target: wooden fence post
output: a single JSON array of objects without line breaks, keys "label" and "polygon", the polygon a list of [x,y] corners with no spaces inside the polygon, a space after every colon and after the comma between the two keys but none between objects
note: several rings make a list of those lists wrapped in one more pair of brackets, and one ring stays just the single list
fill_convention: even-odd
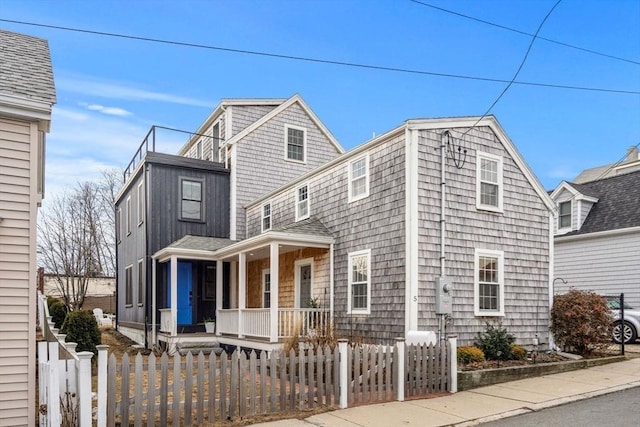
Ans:
[{"label": "wooden fence post", "polygon": [[77,380],[78,402],[78,419],[80,427],[92,427],[92,402],[91,379],[91,360],[93,356],[93,352],[84,351],[77,354],[79,360],[77,370],[78,379]]},{"label": "wooden fence post", "polygon": [[397,355],[394,361],[396,366],[397,378],[397,397],[396,395],[397,400],[403,402],[405,399],[405,342],[404,338],[398,337],[396,340],[396,345]]},{"label": "wooden fence post", "polygon": [[96,347],[98,351],[98,360],[97,405],[97,427],[106,427],[107,423],[106,417],[107,411],[107,359],[108,345],[98,345]]},{"label": "wooden fence post", "polygon": [[347,386],[349,377],[348,373],[347,358],[347,339],[338,339],[339,356],[340,371],[339,385],[340,394],[339,401],[339,407],[344,409],[348,407],[348,388]]},{"label": "wooden fence post", "polygon": [[452,393],[456,393],[458,388],[457,381],[457,335],[452,335],[448,337],[449,347],[449,356],[450,360],[449,364],[450,368],[449,377],[450,375],[449,386],[449,391]]}]

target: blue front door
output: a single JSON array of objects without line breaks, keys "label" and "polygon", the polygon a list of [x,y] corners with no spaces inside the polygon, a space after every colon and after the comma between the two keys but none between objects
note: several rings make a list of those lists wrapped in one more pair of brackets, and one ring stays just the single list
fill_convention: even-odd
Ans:
[{"label": "blue front door", "polygon": [[192,325],[192,284],[193,280],[192,273],[192,264],[189,262],[178,262],[177,296],[177,323],[184,325]]}]

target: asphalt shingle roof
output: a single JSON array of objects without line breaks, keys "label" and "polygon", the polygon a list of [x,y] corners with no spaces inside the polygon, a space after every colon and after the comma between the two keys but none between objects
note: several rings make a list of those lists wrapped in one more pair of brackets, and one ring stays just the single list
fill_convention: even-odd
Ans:
[{"label": "asphalt shingle roof", "polygon": [[583,194],[598,198],[598,202],[592,207],[580,230],[565,234],[565,236],[591,233],[640,226],[640,170],[583,184],[570,184],[577,190]]},{"label": "asphalt shingle roof", "polygon": [[0,30],[0,94],[4,94],[53,104],[56,102],[56,98],[50,54],[47,40],[4,30]]},{"label": "asphalt shingle roof", "polygon": [[167,246],[173,248],[213,251],[220,249],[236,242],[230,239],[187,235]]},{"label": "asphalt shingle roof", "polygon": [[297,222],[288,225],[278,229],[274,229],[274,231],[285,232],[296,234],[309,235],[322,236],[329,237],[333,237],[329,231],[318,219],[314,218],[307,218],[307,219]]}]

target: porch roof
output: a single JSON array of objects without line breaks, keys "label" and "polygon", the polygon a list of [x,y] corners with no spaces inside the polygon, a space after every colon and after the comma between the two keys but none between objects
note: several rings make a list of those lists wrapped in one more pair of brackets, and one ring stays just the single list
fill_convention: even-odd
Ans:
[{"label": "porch roof", "polygon": [[229,239],[200,236],[187,235],[155,253],[152,257],[161,262],[165,261],[174,254],[181,258],[214,260],[213,254],[216,250],[230,245],[237,242]]}]

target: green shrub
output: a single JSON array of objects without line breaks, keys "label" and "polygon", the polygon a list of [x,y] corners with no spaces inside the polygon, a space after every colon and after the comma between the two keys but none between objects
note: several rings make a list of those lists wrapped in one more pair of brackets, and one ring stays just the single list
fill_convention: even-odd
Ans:
[{"label": "green shrub", "polygon": [[475,344],[478,347],[484,352],[486,359],[491,360],[511,360],[511,344],[515,342],[515,337],[507,332],[505,328],[503,328],[501,323],[498,323],[496,327],[487,322],[484,333],[478,333],[477,340]]},{"label": "green shrub", "polygon": [[511,352],[511,359],[516,360],[524,360],[526,359],[528,354],[526,349],[523,347],[519,345],[515,344],[511,344],[510,348]]},{"label": "green shrub", "polygon": [[582,291],[574,289],[565,294],[554,296],[554,301],[551,313],[551,330],[557,343],[579,354],[587,354],[611,340],[611,327],[612,319],[605,298],[592,292]]},{"label": "green shrub", "polygon": [[459,363],[464,364],[468,364],[474,362],[482,362],[485,360],[485,356],[483,352],[480,348],[473,346],[463,346],[457,348],[457,359]]},{"label": "green shrub", "polygon": [[101,344],[101,334],[96,320],[92,312],[88,311],[78,310],[69,313],[63,325],[61,332],[66,334],[66,342],[73,342],[77,343],[76,351],[90,351],[97,355],[96,345]]},{"label": "green shrub", "polygon": [[68,312],[67,308],[64,303],[54,298],[48,297],[47,301],[49,309],[49,313],[56,328],[60,329],[64,322]]}]

